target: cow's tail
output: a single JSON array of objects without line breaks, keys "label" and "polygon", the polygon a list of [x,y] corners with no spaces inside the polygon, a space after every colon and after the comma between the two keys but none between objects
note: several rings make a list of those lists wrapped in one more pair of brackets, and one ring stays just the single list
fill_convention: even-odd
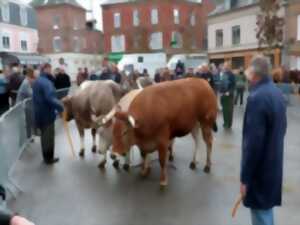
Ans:
[{"label": "cow's tail", "polygon": [[207,120],[211,122],[209,123],[212,124],[212,127],[211,127],[214,132],[217,132],[218,130],[217,119],[216,121],[217,117],[214,113],[209,113],[207,116]]}]

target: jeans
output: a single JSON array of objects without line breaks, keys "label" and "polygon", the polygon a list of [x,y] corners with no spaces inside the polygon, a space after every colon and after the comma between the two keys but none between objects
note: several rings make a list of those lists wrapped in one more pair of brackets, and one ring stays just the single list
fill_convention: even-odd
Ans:
[{"label": "jeans", "polygon": [[274,225],[273,209],[265,210],[259,210],[251,209],[252,225]]},{"label": "jeans", "polygon": [[237,105],[239,98],[240,100],[240,105],[243,105],[244,93],[244,89],[240,88],[236,89],[235,104],[236,105]]}]

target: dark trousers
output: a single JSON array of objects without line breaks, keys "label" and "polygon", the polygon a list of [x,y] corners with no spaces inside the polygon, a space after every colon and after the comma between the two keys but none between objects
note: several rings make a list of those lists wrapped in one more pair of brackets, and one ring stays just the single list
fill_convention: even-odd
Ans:
[{"label": "dark trousers", "polygon": [[235,105],[237,105],[238,101],[239,98],[240,100],[240,105],[243,105],[244,93],[244,89],[242,88],[238,88],[236,91],[235,101]]},{"label": "dark trousers", "polygon": [[221,98],[221,103],[223,112],[224,124],[224,128],[230,128],[232,127],[233,117],[234,100],[234,96],[233,95],[225,96],[227,95],[222,95]]},{"label": "dark trousers", "polygon": [[10,106],[9,105],[9,97],[8,93],[3,93],[5,94],[0,94],[0,115],[7,111],[8,110]]},{"label": "dark trousers", "polygon": [[42,128],[40,128],[41,132],[41,143],[43,158],[45,162],[47,162],[51,161],[54,157],[55,136],[55,125],[54,123],[52,124]]}]

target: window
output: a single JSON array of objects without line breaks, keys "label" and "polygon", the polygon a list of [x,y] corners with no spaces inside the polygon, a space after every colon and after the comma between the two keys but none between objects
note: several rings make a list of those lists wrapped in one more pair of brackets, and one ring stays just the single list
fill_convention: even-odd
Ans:
[{"label": "window", "polygon": [[216,47],[222,47],[223,45],[223,30],[219,29],[220,30],[216,30]]},{"label": "window", "polygon": [[237,45],[240,44],[240,26],[235,26],[233,27],[232,28],[232,43],[233,45]]},{"label": "window", "polygon": [[27,51],[28,50],[27,41],[25,40],[21,40],[21,47],[22,51]]},{"label": "window", "polygon": [[24,27],[25,26],[28,24],[28,18],[27,9],[26,7],[22,7],[20,9],[20,13],[21,23]]},{"label": "window", "polygon": [[116,28],[120,28],[121,22],[121,18],[120,13],[114,13],[114,27]]},{"label": "window", "polygon": [[300,15],[298,15],[297,20],[297,40],[300,41]]},{"label": "window", "polygon": [[1,7],[1,10],[2,18],[4,22],[9,22],[10,20],[10,14],[9,3],[3,3]]},{"label": "window", "polygon": [[60,52],[62,49],[62,41],[60,37],[58,36],[57,36],[53,38],[53,48],[55,52]]},{"label": "window", "polygon": [[124,52],[125,50],[125,36],[123,35],[116,35],[111,37],[111,51],[114,52]]},{"label": "window", "polygon": [[53,29],[59,29],[60,25],[60,16],[56,15],[53,17]]},{"label": "window", "polygon": [[151,23],[154,24],[158,24],[158,9],[156,8],[154,9],[152,9],[151,12]]},{"label": "window", "polygon": [[76,52],[80,52],[81,47],[80,42],[80,41],[79,37],[75,36],[74,38],[73,36],[73,43],[74,51]]},{"label": "window", "polygon": [[154,32],[156,33],[152,33],[150,37],[149,45],[150,49],[154,50],[161,49],[163,48],[162,37],[162,32]]},{"label": "window", "polygon": [[174,48],[181,48],[183,43],[181,34],[179,33],[181,32],[175,31],[172,32],[172,37],[171,46]]},{"label": "window", "polygon": [[179,10],[177,9],[173,9],[173,13],[174,21],[175,24],[179,24],[180,22],[180,17]]},{"label": "window", "polygon": [[10,49],[10,37],[6,35],[5,34],[2,38],[2,45],[4,49]]},{"label": "window", "polygon": [[190,22],[191,26],[195,26],[196,24],[196,14],[194,13],[192,13],[190,17]]},{"label": "window", "polygon": [[140,21],[139,16],[139,12],[136,8],[133,12],[133,25],[135,26],[139,26]]},{"label": "window", "polygon": [[78,18],[77,20],[75,17],[73,27],[74,30],[78,30],[79,28]]}]

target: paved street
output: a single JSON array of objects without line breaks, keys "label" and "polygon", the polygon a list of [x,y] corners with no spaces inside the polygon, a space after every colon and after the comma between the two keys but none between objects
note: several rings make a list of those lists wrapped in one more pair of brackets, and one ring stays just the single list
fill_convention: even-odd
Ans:
[{"label": "paved street", "polygon": [[[223,131],[221,117],[218,121],[219,131],[216,135],[213,156],[213,167],[210,176],[201,171],[204,166],[206,154],[204,144],[199,159],[199,166],[197,171],[190,171],[189,164],[192,157],[193,140],[189,137],[176,140],[174,168],[169,168],[169,187],[163,193],[159,189],[159,166],[157,162],[153,163],[152,171],[149,179],[142,179],[139,175],[139,168],[133,168],[129,174],[123,171],[116,171],[110,163],[105,173],[101,173],[96,166],[101,156],[92,154],[90,150],[92,138],[88,137],[88,148],[85,160],[72,159],[62,126],[58,122],[56,144],[57,154],[61,159],[60,163],[52,167],[47,167],[41,163],[41,155],[38,141],[32,144],[22,156],[13,174],[14,178],[23,189],[24,193],[19,194],[16,201],[12,200],[9,204],[11,208],[33,220],[38,225],[75,225],[79,224],[92,225],[228,225],[250,225],[249,211],[241,207],[236,219],[231,219],[230,210],[239,193],[239,184],[240,154],[243,108],[238,107],[235,112],[235,120],[232,132]],[[289,115],[289,124],[286,142],[284,191],[283,198],[284,207],[277,209],[276,214],[277,225],[298,225],[300,220],[300,151],[299,126],[300,115],[292,111]],[[72,136],[76,147],[79,148],[79,138],[72,123]]]}]

